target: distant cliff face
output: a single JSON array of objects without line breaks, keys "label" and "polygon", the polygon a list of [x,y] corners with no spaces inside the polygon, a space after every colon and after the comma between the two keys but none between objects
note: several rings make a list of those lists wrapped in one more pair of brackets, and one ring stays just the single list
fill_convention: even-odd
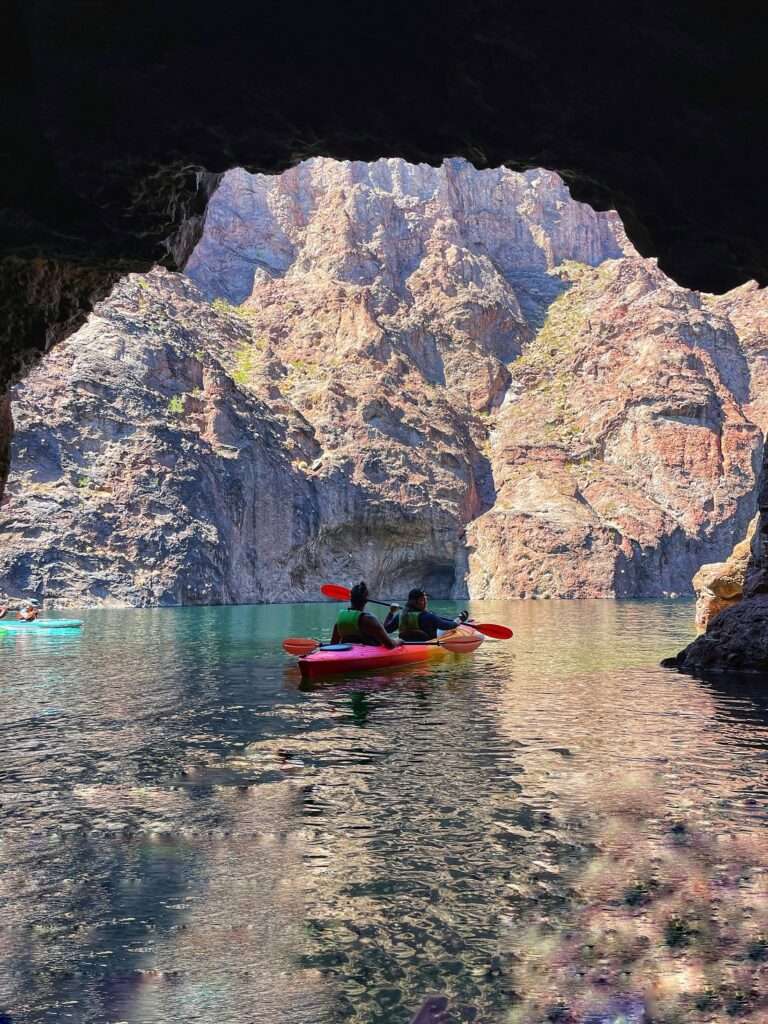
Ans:
[{"label": "distant cliff face", "polygon": [[679,288],[631,250],[617,217],[573,203],[558,176],[548,172],[478,171],[458,160],[437,169],[386,159],[370,165],[317,159],[272,178],[230,171],[211,201],[203,234],[183,276],[159,271],[122,280],[82,329],[62,344],[14,392],[15,430],[6,502],[0,510],[0,590],[35,593],[62,603],[174,603],[314,599],[323,580],[363,578],[396,596],[419,581],[438,596],[621,596],[687,592],[698,565],[725,556],[754,512],[754,482],[762,435],[749,419],[751,350],[742,345],[727,308]]},{"label": "distant cliff face", "polygon": [[512,383],[491,435],[492,464],[497,495],[493,507],[470,526],[470,588],[477,596],[504,597],[541,595],[587,597],[690,593],[690,580],[701,563],[704,550],[728,551],[729,538],[742,534],[754,509],[754,484],[759,465],[761,434],[740,409],[749,396],[749,369],[731,323],[705,308],[698,296],[673,285],[651,261],[629,257],[594,268],[563,268],[567,290],[551,305],[545,325],[525,353],[511,368]]}]

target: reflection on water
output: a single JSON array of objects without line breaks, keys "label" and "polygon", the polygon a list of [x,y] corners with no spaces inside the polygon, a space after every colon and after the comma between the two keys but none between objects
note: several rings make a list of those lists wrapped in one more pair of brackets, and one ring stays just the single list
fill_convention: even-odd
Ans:
[{"label": "reflection on water", "polygon": [[768,861],[766,838],[768,692],[700,683],[655,666],[691,636],[692,605],[655,602],[487,602],[473,606],[479,619],[513,624],[514,641],[484,644],[477,654],[305,687],[278,644],[283,635],[323,635],[334,615],[329,605],[88,612],[83,635],[0,636],[0,798],[3,826],[0,850],[0,1008],[15,1021],[138,1022],[405,1022],[427,993],[443,992],[451,998],[449,1022],[767,1019]]}]

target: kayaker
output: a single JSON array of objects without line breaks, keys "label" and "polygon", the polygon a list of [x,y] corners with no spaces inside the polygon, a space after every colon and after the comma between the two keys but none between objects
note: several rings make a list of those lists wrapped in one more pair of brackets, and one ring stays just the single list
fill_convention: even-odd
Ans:
[{"label": "kayaker", "polygon": [[398,631],[400,639],[404,641],[422,641],[436,639],[439,630],[449,630],[467,621],[469,615],[465,610],[457,617],[452,619],[437,615],[427,610],[428,596],[422,588],[413,588],[409,593],[405,608],[401,611],[392,605],[384,623],[384,629],[388,632]]},{"label": "kayaker", "polygon": [[34,621],[40,615],[40,609],[39,602],[35,599],[30,599],[21,605],[17,614],[17,619],[23,621]]},{"label": "kayaker", "polygon": [[353,643],[392,648],[399,646],[400,641],[390,637],[378,619],[364,610],[368,599],[368,589],[366,583],[362,581],[351,588],[350,607],[340,612],[333,630],[331,643]]}]

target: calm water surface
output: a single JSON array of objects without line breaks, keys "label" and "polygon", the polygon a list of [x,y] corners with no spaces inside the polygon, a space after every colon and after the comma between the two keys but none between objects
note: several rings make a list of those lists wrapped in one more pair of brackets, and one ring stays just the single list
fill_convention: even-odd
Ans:
[{"label": "calm water surface", "polygon": [[470,606],[480,620],[511,623],[516,639],[392,674],[367,674],[305,689],[279,642],[285,635],[326,635],[336,610],[330,605],[86,612],[83,635],[0,635],[0,1009],[12,1022],[170,1022],[269,1024],[404,1023],[430,992],[450,996],[450,1022],[768,1020],[768,846],[765,827],[768,778],[768,690],[716,687],[657,668],[658,659],[679,649],[693,634],[690,602],[483,602]]}]

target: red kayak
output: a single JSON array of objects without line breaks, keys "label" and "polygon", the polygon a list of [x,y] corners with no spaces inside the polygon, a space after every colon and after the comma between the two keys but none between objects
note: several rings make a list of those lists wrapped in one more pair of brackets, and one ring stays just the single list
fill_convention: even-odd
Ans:
[{"label": "red kayak", "polygon": [[[327,675],[394,667],[416,663],[443,656],[448,652],[441,646],[434,644],[409,643],[395,648],[355,644],[341,644],[328,648],[321,648],[310,654],[300,658],[298,662],[302,676],[306,678],[314,678]],[[444,634],[445,638],[459,635],[477,639],[477,647],[482,642],[483,636],[467,626],[461,626]],[[471,653],[475,648],[470,646],[466,653]]]}]

